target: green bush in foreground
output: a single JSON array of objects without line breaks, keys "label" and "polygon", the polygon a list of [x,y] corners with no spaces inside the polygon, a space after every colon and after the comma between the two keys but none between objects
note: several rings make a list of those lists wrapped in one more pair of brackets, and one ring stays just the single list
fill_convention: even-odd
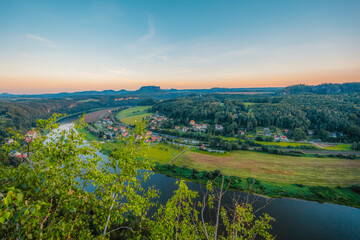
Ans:
[{"label": "green bush in foreground", "polygon": [[[33,139],[17,132],[11,132],[14,143],[2,146],[6,153],[1,162],[0,181],[0,236],[4,239],[150,239],[210,239],[224,239],[234,233],[235,239],[252,239],[256,236],[261,236],[265,239],[274,239],[269,233],[271,217],[266,214],[259,218],[255,218],[250,204],[240,204],[236,202],[232,211],[221,208],[222,190],[218,196],[214,194],[211,183],[207,184],[207,193],[198,207],[204,209],[206,205],[216,211],[216,224],[212,225],[204,221],[194,200],[197,193],[189,190],[184,182],[179,182],[179,188],[165,206],[159,207],[156,215],[152,218],[146,215],[150,208],[157,204],[153,200],[158,196],[155,188],[143,189],[141,183],[149,178],[151,172],[142,170],[150,170],[154,165],[144,157],[145,141],[143,124],[138,124],[129,138],[110,155],[108,162],[98,156],[99,145],[95,143],[87,143],[75,129],[83,127],[83,123],[77,123],[75,127],[68,130],[59,130],[55,116],[48,120],[39,120],[37,132],[50,132]],[[9,157],[13,150],[24,155],[20,158]],[[220,218],[226,231],[220,232]],[[12,165],[6,166],[1,163],[10,161]],[[216,179],[215,174],[221,175],[214,171],[211,177]],[[222,176],[222,185],[227,182]],[[196,170],[189,173],[196,174]]]}]

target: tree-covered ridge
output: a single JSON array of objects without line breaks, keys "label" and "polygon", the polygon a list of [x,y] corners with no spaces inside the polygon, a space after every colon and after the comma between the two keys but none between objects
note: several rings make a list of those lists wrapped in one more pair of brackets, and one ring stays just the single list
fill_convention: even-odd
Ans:
[{"label": "tree-covered ridge", "polygon": [[36,120],[49,118],[54,113],[68,114],[79,113],[84,113],[93,109],[117,107],[132,105],[134,105],[141,100],[137,99],[133,99],[133,98],[120,101],[115,101],[123,96],[98,96],[90,98],[93,101],[88,101],[89,97],[86,96],[73,99],[32,99],[13,101],[0,101],[0,144],[6,135],[5,129],[9,127],[20,130],[27,131],[36,126]]},{"label": "tree-covered ridge", "polygon": [[[177,99],[165,101],[158,103],[153,107],[153,111],[158,111],[162,114],[174,119],[174,125],[179,124],[188,125],[190,120],[211,124],[220,124],[224,127],[223,134],[230,136],[236,134],[238,130],[245,129],[248,131],[254,131],[256,127],[275,127],[290,130],[289,135],[294,134],[304,137],[308,135],[309,130],[313,131],[315,136],[323,140],[332,141],[331,133],[337,134],[337,141],[359,141],[360,137],[360,108],[359,106],[360,94],[353,94],[351,95],[300,95],[277,97],[270,97],[266,98],[266,103],[252,104],[246,107],[244,103],[238,99],[229,99],[221,100],[211,97],[198,97]],[[209,128],[209,132],[216,132]]]},{"label": "tree-covered ridge", "polygon": [[288,95],[291,94],[304,94],[308,93],[321,94],[337,94],[352,93],[356,93],[360,92],[360,83],[358,82],[354,82],[352,83],[335,84],[327,83],[313,86],[309,85],[302,84],[286,87],[286,88],[279,91],[280,94]]}]

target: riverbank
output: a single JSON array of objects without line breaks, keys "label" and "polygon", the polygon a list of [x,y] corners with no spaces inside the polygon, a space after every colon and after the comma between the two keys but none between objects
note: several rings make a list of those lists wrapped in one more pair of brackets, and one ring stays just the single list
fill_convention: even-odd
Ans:
[{"label": "riverbank", "polygon": [[[352,189],[351,187],[346,187],[308,186],[300,184],[284,184],[271,182],[261,181],[255,178],[242,178],[234,176],[224,176],[226,186],[229,185],[229,189],[245,192],[249,191],[252,193],[274,198],[291,198],[312,201],[322,203],[326,202],[335,204],[351,206],[356,208],[360,208],[360,192],[355,192],[356,189]],[[197,183],[204,184],[209,180],[213,180],[215,185],[216,186],[220,187],[221,183],[221,178],[218,177],[221,172],[217,170],[211,171],[198,171],[198,170],[185,167],[180,167],[173,164],[156,164],[154,171],[159,173]]]},{"label": "riverbank", "polygon": [[[349,160],[329,158],[308,158],[288,156],[282,156],[265,153],[261,153],[250,151],[237,151],[223,154],[217,153],[210,153],[192,149],[184,151],[185,147],[168,143],[159,143],[151,146],[147,156],[153,161],[157,163],[154,171],[166,175],[184,179],[192,182],[204,184],[209,180],[214,180],[221,171],[226,177],[226,181],[230,183],[229,187],[233,190],[244,191],[248,191],[251,184],[251,192],[262,195],[274,198],[292,198],[320,202],[326,202],[360,208],[360,187],[356,185],[359,174],[356,174],[359,168],[349,166],[360,162],[357,160]],[[102,152],[108,154],[115,148],[116,142],[107,142],[102,145]],[[96,139],[90,137],[87,131],[82,132],[88,137],[90,141]],[[220,184],[220,182],[215,182],[215,184]],[[206,162],[202,161],[206,158]]]}]

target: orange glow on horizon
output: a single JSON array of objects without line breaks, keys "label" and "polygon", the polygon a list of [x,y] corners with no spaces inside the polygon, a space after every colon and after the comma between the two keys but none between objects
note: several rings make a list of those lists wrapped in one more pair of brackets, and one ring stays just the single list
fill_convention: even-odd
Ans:
[{"label": "orange glow on horizon", "polygon": [[249,77],[229,78],[225,80],[215,79],[210,79],[186,80],[182,81],[178,80],[141,80],[119,79],[114,79],[107,81],[102,81],[101,79],[85,80],[72,80],[33,78],[16,77],[0,78],[1,87],[0,93],[6,92],[16,94],[33,94],[50,93],[67,92],[88,91],[92,90],[99,91],[111,89],[116,90],[126,89],[127,90],[136,90],[143,86],[151,86],[149,85],[159,86],[163,89],[168,89],[172,88],[181,89],[206,89],[215,87],[232,88],[272,87],[285,87],[298,84],[315,85],[326,83],[360,82],[360,71],[341,73],[337,72],[331,73],[320,73],[296,75],[283,75],[268,77]]}]

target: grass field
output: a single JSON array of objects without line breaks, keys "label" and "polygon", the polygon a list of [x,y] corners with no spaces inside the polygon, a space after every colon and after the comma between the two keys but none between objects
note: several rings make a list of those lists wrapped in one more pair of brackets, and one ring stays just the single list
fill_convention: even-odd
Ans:
[{"label": "grass field", "polygon": [[185,165],[193,169],[211,171],[218,169],[222,171],[225,175],[243,177],[241,178],[253,177],[264,181],[280,183],[296,183],[317,186],[347,186],[353,184],[358,184],[360,181],[360,160],[351,160],[328,158],[306,158],[280,155],[276,155],[247,151],[232,151],[229,156],[221,156],[209,154],[205,154],[198,151],[189,150],[185,152],[172,162],[179,166]]},{"label": "grass field", "polygon": [[290,146],[294,147],[305,146],[313,146],[313,145],[309,143],[305,143],[289,142],[269,142],[259,141],[255,141],[255,142],[263,145],[272,146],[278,146],[285,147]]},{"label": "grass field", "polygon": [[177,155],[183,151],[186,147],[176,145],[160,143],[159,143],[152,145],[149,149],[147,153],[147,157],[154,162],[157,162],[161,164],[165,164],[169,162],[171,160]]},{"label": "grass field", "polygon": [[98,139],[97,138],[95,135],[88,131],[84,128],[80,129],[77,129],[77,131],[83,134],[84,136],[85,134],[85,140],[89,141],[93,141]]},{"label": "grass field", "polygon": [[222,139],[229,141],[238,141],[238,139],[234,137],[227,137],[221,136]]},{"label": "grass field", "polygon": [[119,112],[116,116],[118,118],[124,117],[127,116],[131,116],[143,114],[148,112],[147,111],[152,107],[150,106],[136,106],[138,107],[129,108]]},{"label": "grass field", "polygon": [[251,105],[254,105],[259,103],[257,103],[243,102],[245,103],[243,104],[247,107]]},{"label": "grass field", "polygon": [[79,103],[93,102],[97,102],[101,100],[97,99],[93,99],[89,98],[91,99],[87,99],[76,101]]},{"label": "grass field", "polygon": [[338,144],[334,146],[329,146],[325,147],[325,150],[343,151],[346,151],[351,150],[351,144]]},{"label": "grass field", "polygon": [[144,118],[153,114],[147,112],[152,107],[150,106],[137,106],[139,107],[129,108],[119,112],[116,116],[119,120],[126,124],[131,125],[135,124],[135,122],[139,122],[140,121]]},{"label": "grass field", "polygon": [[153,114],[150,113],[146,113],[144,114],[136,115],[134,116],[124,117],[119,120],[128,125],[132,125],[136,123],[134,122],[139,122],[144,118]]}]

